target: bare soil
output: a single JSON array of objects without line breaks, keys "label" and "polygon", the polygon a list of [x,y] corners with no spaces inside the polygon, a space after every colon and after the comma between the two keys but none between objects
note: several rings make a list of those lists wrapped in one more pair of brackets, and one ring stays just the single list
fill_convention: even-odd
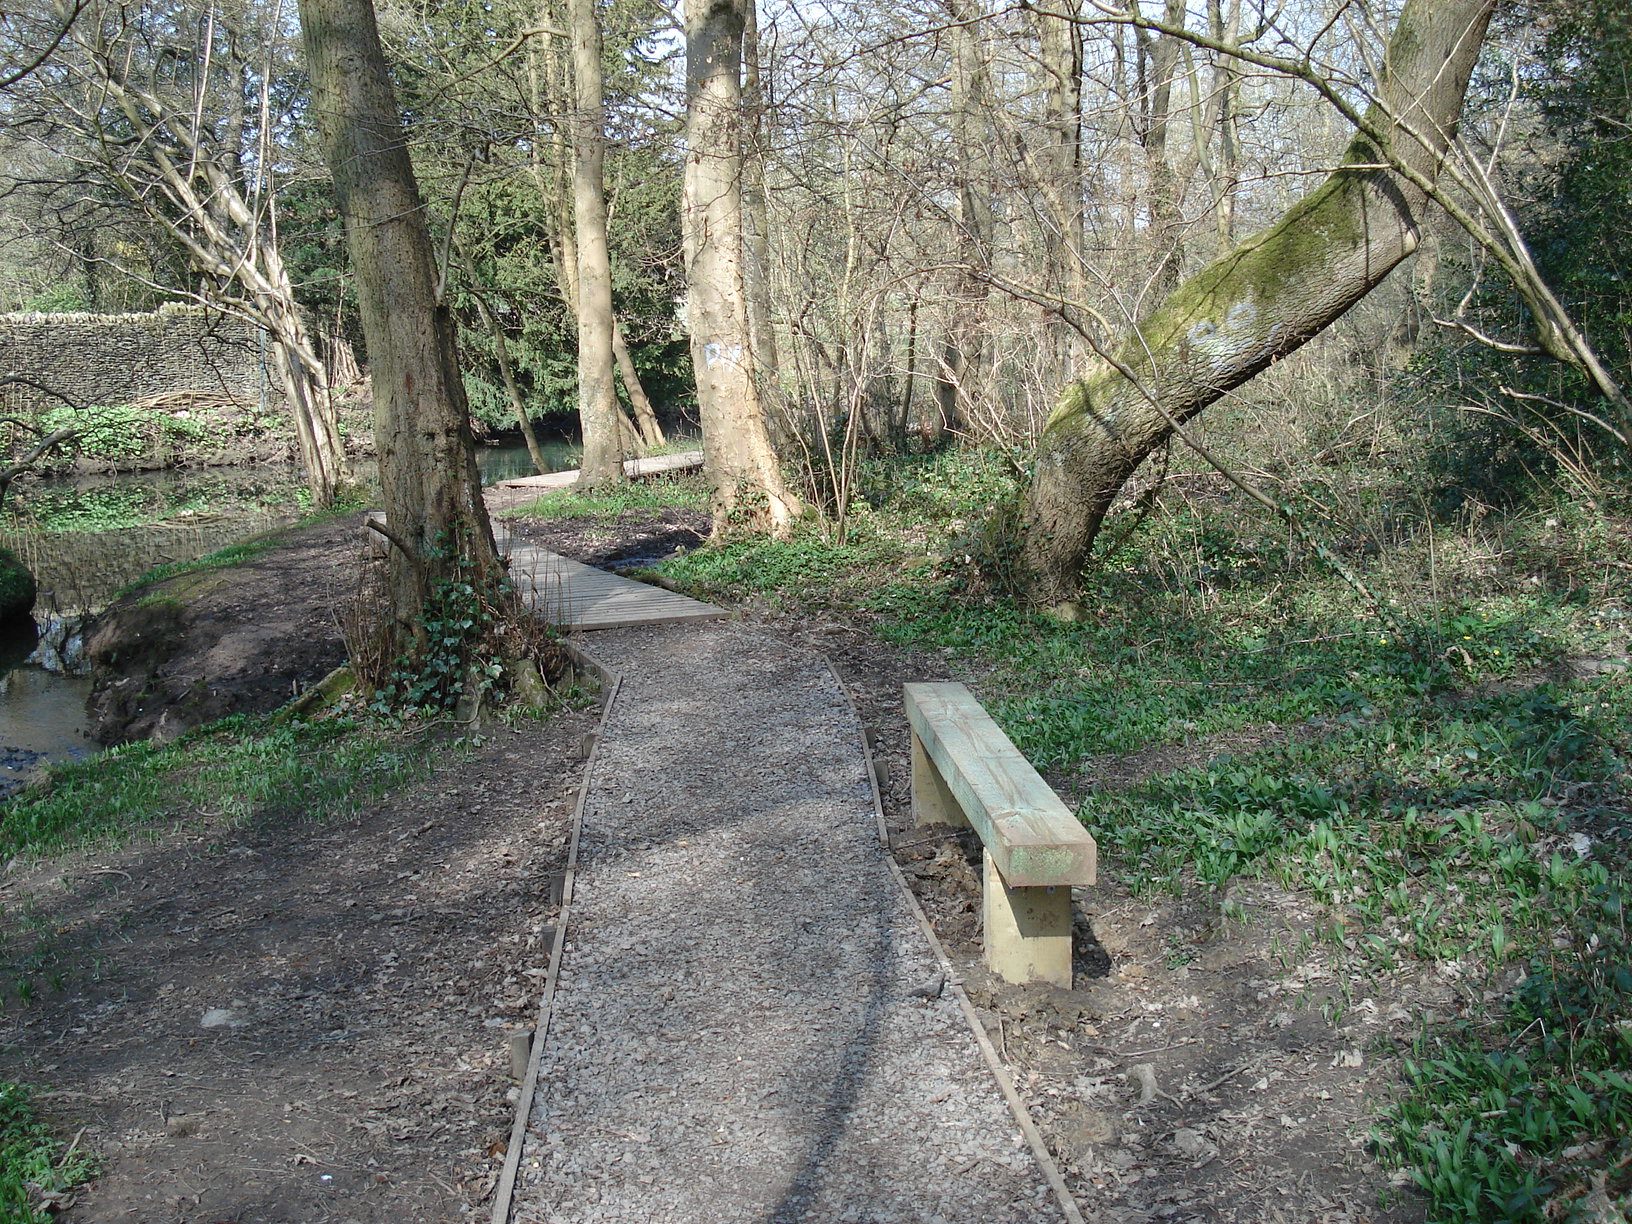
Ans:
[{"label": "bare soil", "polygon": [[[72,966],[63,987],[0,1011],[0,1076],[44,1084],[57,1117],[106,1157],[105,1173],[63,1217],[84,1224],[276,1224],[458,1219],[485,1210],[512,1113],[507,1031],[529,1025],[548,948],[587,711],[513,731],[501,728],[468,756],[436,750],[433,776],[358,816],[329,825],[269,820],[228,827],[201,815],[142,843],[10,870],[0,881],[9,962],[46,947]],[[1117,881],[1115,845],[1101,846],[1105,883],[1079,896],[1079,966],[1074,990],[1005,987],[979,967],[978,848],[954,831],[911,828],[901,682],[928,679],[980,680],[977,667],[888,647],[859,624],[762,616],[764,629],[825,653],[851,691],[869,728],[897,853],[1089,1217],[1105,1221],[1418,1221],[1423,1209],[1371,1159],[1367,1131],[1377,1103],[1396,1083],[1396,1044],[1461,998],[1453,966],[1371,985],[1348,1002],[1312,932],[1330,919],[1264,881],[1231,890],[1248,921],[1224,920],[1221,898],[1134,897]],[[518,523],[517,532],[584,561],[638,552],[707,524],[674,512],[604,522]],[[323,621],[324,583],[287,583],[258,612],[282,631],[266,667]],[[1166,756],[1108,762],[1100,776],[1119,786],[1171,764]],[[342,571],[356,537],[343,532],[314,552]],[[1052,779],[1069,804],[1092,796],[1082,779]],[[172,660],[178,674],[202,664],[198,653]],[[201,597],[233,601],[228,583]],[[1202,743],[1189,750],[1202,759],[1223,749]],[[1270,727],[1242,735],[1296,734]]]},{"label": "bare soil", "polygon": [[4,955],[11,964],[46,951],[67,965],[62,990],[45,988],[26,1006],[11,996],[0,1016],[0,1076],[45,1085],[50,1109],[105,1159],[103,1173],[62,1216],[84,1224],[300,1224],[453,1220],[479,1212],[494,1186],[513,1112],[508,1034],[530,1026],[553,935],[551,925],[581,764],[578,746],[595,715],[562,713],[547,723],[496,729],[477,751],[432,750],[442,764],[424,780],[355,818],[325,824],[288,820],[230,826],[199,816],[150,840],[8,872],[0,887],[7,920]]},{"label": "bare soil", "polygon": [[276,709],[346,660],[336,609],[355,592],[360,570],[361,514],[279,534],[278,546],[240,566],[186,573],[136,589],[113,603],[99,618],[86,646],[93,673],[88,732],[98,743],[114,744],[152,738],[170,740],[192,728],[234,713],[264,713]]}]

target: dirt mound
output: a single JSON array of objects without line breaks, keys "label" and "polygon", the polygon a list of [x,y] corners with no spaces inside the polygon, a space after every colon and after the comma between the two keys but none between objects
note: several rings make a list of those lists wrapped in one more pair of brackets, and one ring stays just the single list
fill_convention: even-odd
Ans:
[{"label": "dirt mound", "polygon": [[348,516],[279,534],[271,547],[239,566],[189,572],[136,589],[113,603],[100,619],[86,649],[94,672],[87,731],[97,741],[111,745],[148,738],[171,739],[194,727],[236,713],[263,713],[277,708],[343,662],[346,655],[333,609],[355,584],[361,516]]}]

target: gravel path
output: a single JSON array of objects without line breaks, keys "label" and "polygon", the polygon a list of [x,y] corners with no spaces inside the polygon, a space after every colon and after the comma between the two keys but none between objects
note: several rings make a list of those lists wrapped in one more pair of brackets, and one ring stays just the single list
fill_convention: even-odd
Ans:
[{"label": "gravel path", "polygon": [[567,940],[513,1195],[514,1224],[805,1222],[809,1224],[1038,1224],[1063,1218],[879,847],[860,729],[833,675],[819,658],[738,626],[710,623],[596,633],[589,648],[623,678],[589,781]]}]

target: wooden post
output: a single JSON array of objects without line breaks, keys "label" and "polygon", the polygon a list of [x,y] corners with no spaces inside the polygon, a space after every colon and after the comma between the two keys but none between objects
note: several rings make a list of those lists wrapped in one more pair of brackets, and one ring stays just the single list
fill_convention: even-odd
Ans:
[{"label": "wooden post", "polygon": [[1072,986],[1072,919],[1070,886],[1010,888],[995,865],[991,853],[984,855],[983,912],[984,963],[994,974],[1011,983],[1047,982],[1067,990]]},{"label": "wooden post", "polygon": [[911,730],[912,761],[912,807],[915,825],[943,824],[964,827],[970,824],[960,805],[927,752],[916,730]]}]

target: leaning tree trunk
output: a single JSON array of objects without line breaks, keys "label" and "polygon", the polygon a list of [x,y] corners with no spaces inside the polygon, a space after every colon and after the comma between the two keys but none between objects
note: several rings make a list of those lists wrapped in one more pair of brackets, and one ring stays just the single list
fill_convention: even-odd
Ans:
[{"label": "leaning tree trunk", "polygon": [[603,173],[606,142],[602,82],[602,43],[595,0],[571,0],[569,5],[575,102],[572,145],[572,189],[577,258],[578,405],[584,444],[578,486],[585,489],[621,483],[625,480],[613,348],[613,312],[607,214]]},{"label": "leaning tree trunk", "polygon": [[337,494],[352,481],[329,382],[327,368],[312,343],[293,298],[293,287],[274,252],[270,254],[269,268],[287,288],[287,293],[270,294],[257,304],[271,340],[271,353],[296,431],[298,449],[316,509],[325,509],[334,503]]},{"label": "leaning tree trunk", "polygon": [[1343,165],[1269,229],[1245,241],[1182,285],[1127,338],[1065,390],[1040,439],[1031,481],[1019,508],[1016,541],[993,541],[1015,568],[1015,588],[1029,603],[1072,617],[1083,568],[1106,513],[1131,473],[1181,424],[1280,357],[1296,349],[1349,309],[1415,248],[1427,196],[1389,163],[1433,179],[1450,140],[1495,0],[1408,0],[1389,43],[1375,101],[1364,126],[1351,144]]},{"label": "leaning tree trunk", "polygon": [[744,223],[742,193],[742,116],[740,78],[745,0],[684,0],[688,102],[683,234],[689,286],[688,320],[713,517],[717,533],[745,529],[784,532],[801,509],[798,501],[786,488],[767,430],[754,370],[744,279]]},{"label": "leaning tree trunk", "polygon": [[518,386],[504,333],[479,291],[471,290],[471,297],[494,345],[495,354],[511,406],[535,471],[540,474],[545,473],[548,466],[530,417],[525,400]]},{"label": "leaning tree trunk", "polygon": [[663,446],[666,440],[654,408],[641,382],[625,340],[621,326],[614,315],[612,333],[612,348],[617,367],[632,409],[642,446],[647,451]]},{"label": "leaning tree trunk", "polygon": [[300,13],[312,90],[312,101],[347,235],[371,369],[382,496],[391,543],[391,602],[398,646],[423,645],[425,602],[440,581],[455,580],[491,590],[503,574],[481,490],[451,315],[437,299],[436,261],[369,0],[300,0]]}]

